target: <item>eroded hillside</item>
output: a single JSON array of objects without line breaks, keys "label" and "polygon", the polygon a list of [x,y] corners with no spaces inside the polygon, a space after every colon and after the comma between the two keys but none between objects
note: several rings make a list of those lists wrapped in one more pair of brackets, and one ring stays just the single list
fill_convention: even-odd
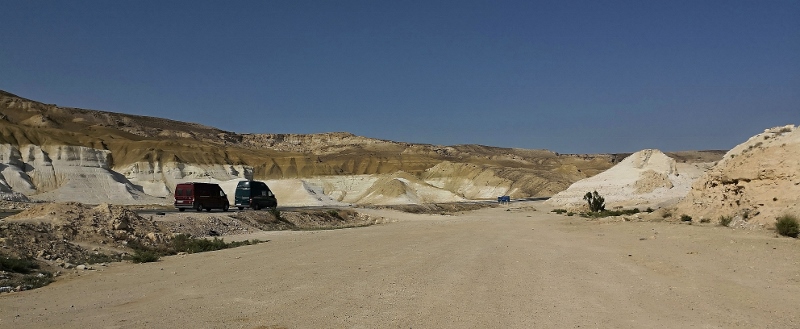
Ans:
[{"label": "eroded hillside", "polygon": [[677,206],[676,213],[688,214],[694,217],[718,221],[725,217],[730,218],[732,226],[746,227],[761,226],[772,228],[777,218],[783,215],[795,215],[800,213],[800,149],[800,131],[793,125],[768,129],[731,149],[717,165],[708,171],[694,183],[690,192]]},{"label": "eroded hillside", "polygon": [[[155,199],[167,203],[176,183],[188,181],[205,181],[222,183],[244,179],[268,180],[277,186],[289,186],[287,191],[275,190],[278,195],[296,194],[299,185],[306,196],[321,202],[375,203],[430,202],[459,199],[482,199],[505,195],[516,197],[548,196],[564,189],[577,180],[592,176],[609,168],[626,156],[613,154],[567,155],[547,151],[468,145],[445,146],[405,143],[361,137],[349,133],[295,134],[239,134],[197,124],[150,117],[64,107],[38,102],[0,91],[0,135],[2,174],[0,187],[6,198],[15,193],[42,200],[77,201],[90,189],[96,194],[83,202],[151,203]],[[283,204],[292,203],[294,199],[282,199]],[[344,183],[358,181],[365,186]]]}]

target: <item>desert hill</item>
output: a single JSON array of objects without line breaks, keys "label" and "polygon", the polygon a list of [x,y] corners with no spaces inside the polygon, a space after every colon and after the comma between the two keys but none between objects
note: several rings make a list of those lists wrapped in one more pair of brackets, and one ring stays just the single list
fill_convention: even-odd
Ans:
[{"label": "desert hill", "polygon": [[657,208],[673,206],[688,193],[693,182],[699,178],[703,173],[715,164],[714,162],[696,162],[690,163],[680,162],[656,149],[648,149],[637,152],[626,158],[618,164],[602,173],[576,182],[565,190],[556,194],[545,202],[556,207],[567,208],[571,210],[584,210],[589,207],[583,197],[586,193],[596,191],[605,198],[606,208],[639,208],[643,210],[648,207]]},{"label": "desert hill", "polygon": [[705,218],[716,221],[723,216],[732,218],[732,225],[739,227],[750,227],[763,226],[771,228],[778,216],[800,214],[800,130],[792,125],[768,129],[731,149],[718,164],[706,172],[694,183],[689,193],[677,206],[676,213],[690,215],[696,218]]},{"label": "desert hill", "polygon": [[[628,154],[594,154],[580,155],[560,154],[546,150],[534,150],[471,145],[444,146],[406,143],[375,139],[342,132],[314,134],[239,134],[197,124],[158,118],[57,106],[38,102],[0,91],[0,161],[1,171],[0,190],[4,198],[27,197],[40,200],[127,203],[167,203],[176,183],[188,181],[228,182],[244,179],[257,179],[293,190],[275,191],[279,195],[295,195],[297,186],[304,186],[305,199],[311,198],[322,202],[367,203],[437,202],[463,199],[490,199],[500,195],[510,195],[515,198],[553,195],[574,182],[604,172]],[[712,153],[684,153],[685,161],[693,162]],[[423,193],[424,197],[412,197],[409,191],[437,189],[442,193]],[[292,204],[296,199],[282,199],[282,204]]]}]

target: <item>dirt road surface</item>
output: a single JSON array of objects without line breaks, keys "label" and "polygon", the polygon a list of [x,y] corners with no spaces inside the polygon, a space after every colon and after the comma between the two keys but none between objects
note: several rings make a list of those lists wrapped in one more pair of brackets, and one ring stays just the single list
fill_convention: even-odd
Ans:
[{"label": "dirt road surface", "polygon": [[246,237],[271,240],[267,243],[215,252],[167,257],[156,263],[139,264],[119,263],[89,271],[36,290],[0,295],[0,328],[738,328],[796,328],[800,322],[800,243],[797,239],[777,238],[770,231],[745,231],[719,227],[657,222],[601,222],[552,214],[538,201],[475,211],[455,216],[406,214],[387,210],[368,210],[397,221],[365,228],[304,232],[266,232]]}]

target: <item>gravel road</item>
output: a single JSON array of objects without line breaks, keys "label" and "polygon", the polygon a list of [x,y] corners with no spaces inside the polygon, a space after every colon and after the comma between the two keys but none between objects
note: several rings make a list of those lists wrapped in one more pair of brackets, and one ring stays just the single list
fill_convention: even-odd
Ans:
[{"label": "gravel road", "polygon": [[791,328],[800,323],[798,304],[800,294],[800,243],[797,239],[777,238],[770,231],[745,231],[719,227],[657,222],[606,222],[552,214],[539,202],[525,202],[449,216],[408,214],[387,210],[364,210],[391,219],[395,222],[368,227],[327,231],[293,232],[264,232],[249,236],[270,242],[216,252],[167,257],[156,263],[140,264],[120,263],[87,271],[34,291],[0,294],[0,328],[458,328]]}]

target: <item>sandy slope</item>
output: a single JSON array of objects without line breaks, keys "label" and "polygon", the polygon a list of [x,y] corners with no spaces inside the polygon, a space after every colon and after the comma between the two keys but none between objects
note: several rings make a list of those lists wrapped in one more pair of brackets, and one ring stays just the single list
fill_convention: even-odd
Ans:
[{"label": "sandy slope", "polygon": [[796,326],[800,318],[795,307],[800,290],[800,244],[797,239],[777,238],[769,233],[705,226],[642,222],[605,223],[551,214],[539,203],[529,203],[540,211],[519,207],[523,204],[481,210],[457,216],[414,215],[382,210],[368,210],[392,218],[397,222],[364,228],[307,232],[268,232],[258,236],[271,242],[224,251],[171,257],[147,265],[117,264],[33,291],[0,295],[0,328],[58,327],[63,328],[166,328],[189,327],[226,328],[410,328],[461,328],[465,327],[560,328],[595,327],[618,328],[786,328]]},{"label": "sandy slope", "polygon": [[586,193],[596,191],[605,198],[606,209],[611,209],[616,207],[625,208],[638,207],[643,210],[648,207],[658,208],[674,205],[689,192],[692,183],[700,177],[714,163],[679,163],[673,158],[656,149],[647,149],[634,153],[613,167],[597,175],[575,182],[565,190],[558,193],[550,198],[546,203],[557,207],[566,208],[572,210],[582,210],[587,207],[586,202],[583,198]]}]

